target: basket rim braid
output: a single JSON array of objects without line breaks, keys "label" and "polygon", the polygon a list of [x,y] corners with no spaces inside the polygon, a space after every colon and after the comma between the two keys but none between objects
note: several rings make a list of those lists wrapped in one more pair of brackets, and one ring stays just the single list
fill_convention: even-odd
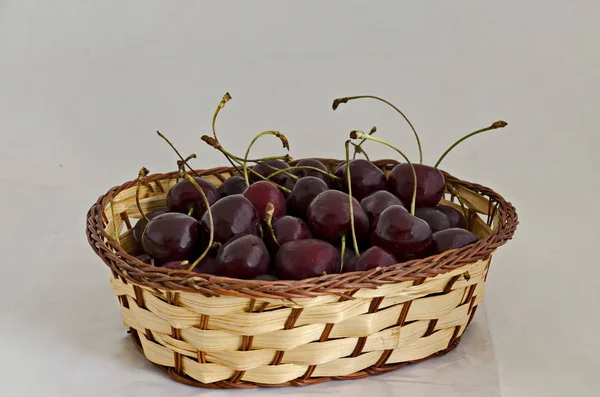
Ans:
[{"label": "basket rim braid", "polygon": [[[475,183],[464,181],[442,171],[446,180],[446,186],[450,185],[464,193],[468,193],[487,196],[490,208],[482,209],[495,217],[496,223],[488,236],[471,245],[447,251],[440,254],[371,270],[328,275],[307,279],[270,281],[237,279],[197,273],[184,270],[165,269],[144,263],[124,250],[114,237],[105,231],[108,221],[105,212],[113,198],[123,191],[136,186],[136,179],[110,189],[106,194],[101,195],[88,211],[86,232],[88,241],[94,251],[111,269],[117,275],[128,281],[156,289],[175,291],[197,292],[208,297],[224,295],[241,297],[286,299],[313,297],[325,295],[336,295],[350,299],[358,289],[369,288],[376,288],[383,285],[409,281],[417,281],[443,274],[472,263],[489,258],[496,249],[511,240],[519,222],[515,207],[492,189]],[[231,167],[217,167],[208,169],[195,171],[200,177],[215,177],[222,182],[226,179],[222,174],[234,175],[238,173]],[[159,189],[166,193],[159,181],[177,178],[179,172],[149,174],[146,179],[146,186],[154,182]],[[390,159],[380,159],[372,162],[385,172],[400,162]],[[345,160],[316,158],[330,168]],[[290,161],[291,166],[301,160]]]}]

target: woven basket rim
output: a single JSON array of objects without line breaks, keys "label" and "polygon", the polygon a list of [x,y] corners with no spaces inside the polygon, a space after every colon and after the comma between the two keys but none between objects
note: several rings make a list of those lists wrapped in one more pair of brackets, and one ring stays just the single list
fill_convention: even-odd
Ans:
[{"label": "woven basket rim", "polygon": [[[490,235],[466,247],[450,250],[437,255],[396,264],[392,266],[363,271],[326,275],[308,279],[270,281],[237,279],[157,267],[146,264],[126,252],[104,229],[103,217],[104,209],[111,199],[121,192],[136,185],[136,180],[132,180],[112,188],[106,193],[100,196],[88,211],[86,222],[86,233],[89,244],[96,253],[112,270],[114,276],[119,276],[130,282],[155,289],[174,291],[196,292],[208,296],[226,295],[244,297],[282,299],[314,297],[324,295],[335,295],[352,299],[352,294],[362,288],[376,288],[382,285],[410,281],[418,281],[445,273],[474,262],[487,259],[494,251],[512,238],[519,222],[515,207],[492,189],[484,186],[459,179],[442,170],[447,184],[464,187],[477,193],[487,195],[496,205],[500,222]],[[216,168],[194,170],[200,176],[215,176],[222,181],[226,179],[222,173],[235,174],[233,167],[214,167]],[[146,179],[148,183],[177,178],[178,172],[150,174]],[[390,169],[400,162],[392,159],[380,159],[372,162],[382,169]],[[316,158],[330,167],[344,160]],[[289,163],[293,165],[303,159],[297,159]]]}]

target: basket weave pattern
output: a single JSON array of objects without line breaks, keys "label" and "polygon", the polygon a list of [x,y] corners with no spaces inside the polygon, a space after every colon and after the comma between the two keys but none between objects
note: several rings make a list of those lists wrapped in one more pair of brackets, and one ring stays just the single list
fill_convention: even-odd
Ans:
[{"label": "basket weave pattern", "polygon": [[[111,283],[122,310],[122,321],[131,331],[132,339],[148,360],[167,370],[175,380],[198,386],[213,387],[297,386],[314,384],[333,379],[351,379],[387,372],[450,350],[455,347],[483,299],[487,274],[493,252],[511,238],[518,223],[515,208],[490,189],[459,180],[446,174],[448,192],[442,203],[461,209],[454,201],[453,193],[459,194],[467,208],[466,216],[470,229],[481,239],[472,246],[386,268],[360,272],[328,275],[308,280],[270,282],[232,279],[149,266],[133,257],[132,220],[140,217],[135,201],[135,180],[114,188],[99,198],[88,214],[87,233],[90,245],[111,269]],[[166,193],[177,181],[176,173],[150,175],[139,194],[144,212],[166,207]],[[231,168],[216,168],[197,172],[217,186],[234,172]],[[397,163],[391,159],[374,162],[386,172]],[[332,168],[339,160],[319,159]]]}]

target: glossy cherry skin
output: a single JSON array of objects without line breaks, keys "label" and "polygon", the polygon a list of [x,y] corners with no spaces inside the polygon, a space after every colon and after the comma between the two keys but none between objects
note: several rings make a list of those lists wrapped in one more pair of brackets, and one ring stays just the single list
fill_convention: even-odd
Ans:
[{"label": "glossy cherry skin", "polygon": [[223,197],[229,196],[235,194],[241,194],[245,191],[247,187],[244,178],[238,175],[236,175],[227,179],[217,188],[217,192]]},{"label": "glossy cherry skin", "polygon": [[[297,168],[292,171],[292,173],[300,178],[309,176],[317,178],[323,180],[327,185],[330,189],[333,185],[333,179],[328,175],[312,169],[301,168]],[[315,159],[301,159],[295,166],[309,166],[320,169],[326,172],[330,172],[329,171],[326,166],[321,162]]]},{"label": "glossy cherry skin", "polygon": [[[185,179],[178,182],[170,189],[167,195],[167,207],[169,211],[183,213],[187,214],[190,209],[193,209],[192,216],[197,219],[201,219],[206,210],[206,207],[202,195],[198,190],[189,180]],[[206,196],[210,205],[216,202],[219,198],[219,194],[215,186],[202,178],[194,177],[194,179],[202,189]]]},{"label": "glossy cherry skin", "polygon": [[[417,177],[416,207],[435,207],[439,202],[443,195],[445,184],[445,179],[441,171],[431,166],[420,164],[413,164]],[[414,179],[410,165],[406,163],[402,163],[395,166],[392,170],[389,176],[389,190],[404,202],[407,207],[411,205],[414,187]]]},{"label": "glossy cherry skin", "polygon": [[324,241],[313,239],[306,239],[289,242],[281,246],[276,256],[275,265],[275,274],[282,280],[299,280],[323,275],[324,273],[331,274],[336,273],[339,268],[340,255],[336,248],[330,244]]},{"label": "glossy cherry skin", "polygon": [[[211,212],[213,217],[214,227],[214,241],[223,244],[236,235],[245,234],[250,234],[259,235],[259,215],[256,209],[252,203],[242,195],[236,194],[221,199],[211,206]],[[200,221],[200,227],[205,240],[210,233],[210,224],[207,212]]]},{"label": "glossy cherry skin", "polygon": [[[256,164],[251,169],[264,177],[267,177],[278,169],[290,168],[289,164],[281,160],[266,160]],[[284,172],[274,175],[270,180],[282,186],[286,186],[286,184],[291,177]],[[253,183],[264,179],[262,179],[253,173],[249,172],[248,176],[251,183]],[[269,165],[276,168],[275,170],[267,165]]]},{"label": "glossy cherry skin", "polygon": [[[148,223],[143,217],[137,221],[133,228],[132,234],[134,239],[137,243],[141,244],[141,240],[143,235],[143,231]],[[153,211],[145,215],[150,220],[157,216],[169,212],[165,209]]]},{"label": "glossy cherry skin", "polygon": [[160,261],[168,261],[185,260],[195,248],[200,236],[200,227],[197,220],[184,214],[176,213],[166,213],[157,216],[150,221],[146,227],[142,239],[142,245],[146,253],[152,257]]},{"label": "glossy cherry skin", "polygon": [[267,204],[270,203],[274,205],[273,219],[276,219],[287,214],[287,206],[285,198],[279,189],[271,183],[266,181],[258,181],[249,186],[242,195],[247,198],[254,206],[258,212],[259,219],[263,221],[265,217]]},{"label": "glossy cherry skin", "polygon": [[415,216],[427,222],[431,229],[433,233],[450,228],[450,222],[446,214],[439,210],[435,208],[425,207],[420,207],[415,210]]},{"label": "glossy cherry skin", "polygon": [[272,235],[265,226],[264,230],[264,240],[271,253],[276,253],[279,249],[280,246],[288,242],[305,239],[311,239],[312,235],[307,225],[302,219],[288,215],[277,219],[272,224],[273,232],[278,243],[277,245],[273,239]]},{"label": "glossy cherry skin", "polygon": [[[366,159],[356,159],[350,161],[350,175],[352,191],[352,194],[358,201],[377,191],[383,190],[387,190],[388,182],[385,175],[382,170]],[[348,192],[346,172],[346,168],[341,166],[341,170],[335,175],[342,177],[342,190]]]},{"label": "glossy cherry skin", "polygon": [[[191,270],[195,273],[217,275],[217,269],[218,265],[217,258],[215,254],[209,254],[203,258],[200,263],[199,263]],[[190,263],[189,267],[193,262]]]},{"label": "glossy cherry skin", "polygon": [[357,260],[350,264],[344,265],[343,272],[363,271],[373,269],[378,267],[383,268],[399,263],[392,254],[377,246],[373,246],[363,252]]},{"label": "glossy cherry skin", "polygon": [[327,184],[321,179],[311,176],[306,176],[298,180],[292,190],[287,199],[288,211],[290,214],[301,218],[306,219],[306,215],[308,207],[315,197],[328,189]]},{"label": "glossy cherry skin", "polygon": [[433,234],[433,240],[430,249],[431,254],[438,254],[451,249],[461,248],[467,245],[474,243],[478,240],[476,236],[468,230],[460,228],[450,228],[437,232]]},{"label": "glossy cherry skin", "polygon": [[412,215],[400,206],[391,206],[382,212],[376,225],[371,234],[371,245],[380,247],[386,250],[396,257],[400,261],[409,260],[425,256],[428,248],[432,240],[432,234],[431,229],[426,222]]},{"label": "glossy cherry skin", "polygon": [[393,205],[398,205],[404,207],[403,202],[393,194],[385,190],[381,190],[373,193],[370,195],[362,199],[360,203],[368,217],[372,229],[373,228],[382,212],[389,207]]},{"label": "glossy cherry skin", "polygon": [[466,220],[462,212],[452,207],[445,205],[438,205],[434,208],[442,212],[446,215],[448,219],[450,224],[450,228],[461,228],[466,229]]},{"label": "glossy cherry skin", "polygon": [[[347,235],[347,243],[353,239],[351,237],[352,233],[350,215],[349,197],[346,193],[334,190],[328,190],[319,194],[310,204],[307,211],[307,219],[309,227],[314,236],[333,244],[338,242],[342,235]],[[357,200],[352,198],[353,203],[354,223],[357,239],[361,245],[368,237],[369,229],[369,221],[367,216]]]},{"label": "glossy cherry skin", "polygon": [[269,267],[271,259],[268,251],[263,241],[258,236],[250,234],[246,234],[227,243],[222,247],[217,256],[217,275],[225,277],[244,279],[251,279],[269,273]]}]

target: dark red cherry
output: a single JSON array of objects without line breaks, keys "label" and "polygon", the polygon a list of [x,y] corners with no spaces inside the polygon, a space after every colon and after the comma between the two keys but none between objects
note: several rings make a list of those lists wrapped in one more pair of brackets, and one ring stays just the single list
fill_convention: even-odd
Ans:
[{"label": "dark red cherry", "polygon": [[[333,185],[333,180],[330,176],[320,172],[312,169],[301,168],[297,168],[292,171],[292,173],[300,178],[309,176],[317,178],[323,180],[327,185],[330,189]],[[330,172],[329,171],[326,166],[321,162],[315,159],[301,159],[295,166],[309,166],[320,169],[326,172]]]},{"label": "dark red cherry", "polygon": [[271,253],[276,253],[280,246],[288,242],[293,241],[312,238],[311,232],[305,222],[299,218],[287,215],[289,216],[284,216],[276,220],[272,223],[273,232],[279,245],[274,242],[271,234],[265,226],[264,231],[264,240]]},{"label": "dark red cherry", "polygon": [[[427,165],[419,164],[413,164],[417,178],[416,207],[435,207],[439,202],[443,195],[445,184],[445,179],[441,171],[436,168]],[[411,205],[414,187],[414,177],[409,163],[402,163],[395,166],[392,170],[389,176],[389,190],[404,202],[407,207]]]},{"label": "dark red cherry", "polygon": [[[250,234],[259,235],[259,216],[257,211],[250,201],[242,195],[236,194],[221,199],[211,206],[211,212],[213,217],[214,227],[214,241],[223,244],[236,235],[245,234]],[[210,224],[207,212],[200,221],[200,227],[205,240],[210,233]]]},{"label": "dark red cherry", "polygon": [[448,219],[450,224],[450,228],[461,228],[466,229],[466,220],[462,212],[452,207],[445,205],[437,205],[435,208],[440,211],[441,211],[446,215]]},{"label": "dark red cherry", "polygon": [[445,213],[435,208],[425,207],[420,207],[415,210],[415,216],[427,222],[431,229],[433,233],[450,228],[450,223],[448,218]]},{"label": "dark red cherry", "polygon": [[[216,254],[209,254],[202,259],[192,270],[193,272],[201,274],[206,274],[217,275],[217,268],[218,264]],[[192,261],[187,267],[191,266]]]},{"label": "dark red cherry", "polygon": [[[201,219],[206,210],[206,207],[202,195],[198,190],[189,180],[185,179],[178,182],[170,189],[167,195],[167,207],[170,212],[188,213],[189,209],[193,209],[192,216],[197,219]],[[195,176],[194,179],[202,189],[211,205],[219,199],[219,195],[215,186],[207,180]]]},{"label": "dark red cherry", "polygon": [[[144,229],[149,222],[143,217],[137,221],[133,228],[132,234],[135,241],[141,244],[141,241],[143,234]],[[146,217],[150,220],[159,215],[166,213],[168,211],[165,209],[149,212]]]},{"label": "dark red cherry", "polygon": [[393,205],[398,205],[404,207],[403,202],[393,194],[385,190],[381,190],[373,193],[370,195],[362,199],[360,203],[363,209],[367,215],[372,229],[373,228],[382,212],[387,208]]},{"label": "dark red cherry", "polygon": [[242,195],[247,198],[254,206],[258,212],[259,216],[259,219],[263,220],[265,216],[267,203],[270,203],[274,205],[273,219],[276,219],[287,214],[287,206],[285,198],[279,189],[271,183],[266,181],[258,181],[249,186]]},{"label": "dark red cherry", "polygon": [[285,280],[299,280],[323,275],[324,273],[331,274],[336,273],[339,268],[340,255],[334,246],[324,241],[313,239],[306,239],[289,242],[281,246],[277,254],[275,262],[275,272],[278,278]]},{"label": "dark red cherry", "polygon": [[[383,171],[371,162],[365,159],[356,159],[350,161],[350,172],[352,188],[352,194],[358,201],[377,191],[383,190],[387,190],[388,182]],[[348,192],[346,173],[345,167],[341,167],[341,174],[343,191]]]},{"label": "dark red cherry", "polygon": [[[307,211],[307,218],[308,224],[314,236],[332,243],[337,243],[344,233],[347,237],[347,244],[352,241],[351,235],[352,235],[350,216],[349,196],[346,193],[334,190],[328,190],[319,194],[310,204]],[[369,226],[369,221],[367,216],[357,200],[352,198],[353,203],[354,223],[357,239],[360,244],[368,238]]]},{"label": "dark red cherry", "polygon": [[343,272],[363,271],[373,269],[378,267],[382,268],[390,266],[398,263],[395,257],[387,251],[377,246],[373,246],[363,252],[355,262],[344,266]]},{"label": "dark red cherry", "polygon": [[450,228],[437,232],[433,234],[433,241],[430,248],[431,250],[431,254],[438,254],[452,249],[461,248],[467,245],[474,243],[478,240],[476,236],[468,230],[460,228]]},{"label": "dark red cherry", "polygon": [[[266,160],[255,164],[252,168],[253,171],[263,176],[264,178],[268,176],[274,172],[279,169],[290,168],[289,164],[281,160]],[[271,181],[285,187],[289,179],[293,179],[284,172],[278,174],[271,178]],[[249,172],[249,179],[251,183],[257,182],[262,179],[253,173]],[[275,167],[276,169],[270,168]]]},{"label": "dark red cherry", "polygon": [[317,195],[329,189],[328,188],[327,184],[321,179],[311,176],[306,176],[298,180],[287,199],[288,211],[291,215],[306,219],[306,213],[309,205]]},{"label": "dark red cherry", "polygon": [[200,236],[200,228],[197,220],[184,214],[176,213],[172,212],[159,215],[152,219],[146,227],[142,239],[142,245],[146,253],[157,260],[164,261],[168,261],[185,260],[195,248]]},{"label": "dark red cherry", "polygon": [[267,249],[260,237],[251,234],[247,234],[232,241],[227,243],[222,247],[217,256],[217,275],[225,277],[244,279],[251,279],[269,273],[269,267],[271,259]]},{"label": "dark red cherry", "polygon": [[427,223],[421,219],[413,216],[402,207],[398,206],[390,206],[381,213],[380,217],[371,234],[371,245],[380,247],[388,251],[399,260],[403,261],[423,257],[425,254],[432,240],[432,234],[431,229]]},{"label": "dark red cherry", "polygon": [[241,194],[245,191],[247,187],[244,178],[240,176],[236,175],[225,180],[217,189],[217,190],[221,197],[229,196],[235,194]]}]

